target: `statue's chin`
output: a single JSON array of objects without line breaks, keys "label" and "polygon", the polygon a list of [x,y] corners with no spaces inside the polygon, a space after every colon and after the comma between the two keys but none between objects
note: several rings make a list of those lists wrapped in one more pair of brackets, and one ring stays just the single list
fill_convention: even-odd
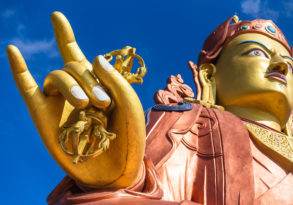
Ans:
[{"label": "statue's chin", "polygon": [[241,95],[233,96],[229,96],[229,99],[220,100],[218,101],[221,106],[226,107],[232,107],[251,108],[255,109],[272,114],[273,115],[277,118],[281,125],[282,125],[286,124],[291,112],[290,102],[286,93],[277,89],[266,89],[266,90],[243,93]]}]

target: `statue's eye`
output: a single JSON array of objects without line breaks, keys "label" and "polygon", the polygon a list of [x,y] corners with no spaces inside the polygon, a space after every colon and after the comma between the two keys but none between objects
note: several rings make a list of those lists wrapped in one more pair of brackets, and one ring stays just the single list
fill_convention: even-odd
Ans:
[{"label": "statue's eye", "polygon": [[267,54],[263,51],[259,49],[255,49],[251,50],[248,52],[247,53],[248,56],[256,56],[268,58]]}]

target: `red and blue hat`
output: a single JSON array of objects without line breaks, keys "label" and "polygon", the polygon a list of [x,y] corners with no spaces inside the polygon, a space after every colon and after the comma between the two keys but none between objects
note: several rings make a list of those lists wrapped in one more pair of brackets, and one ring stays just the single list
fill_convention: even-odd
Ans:
[{"label": "red and blue hat", "polygon": [[257,19],[250,21],[239,21],[237,16],[233,16],[217,27],[215,31],[213,31],[205,41],[204,45],[199,57],[198,63],[199,65],[205,63],[210,63],[214,62],[217,58],[224,46],[226,44],[237,36],[241,34],[248,33],[257,33],[262,34],[271,38],[277,41],[283,45],[289,52],[292,57],[292,47],[290,47],[287,40],[282,32],[271,20]]}]

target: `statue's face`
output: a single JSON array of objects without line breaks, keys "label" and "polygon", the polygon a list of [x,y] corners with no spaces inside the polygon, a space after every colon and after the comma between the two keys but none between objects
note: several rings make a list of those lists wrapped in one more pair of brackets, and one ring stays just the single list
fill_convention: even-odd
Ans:
[{"label": "statue's face", "polygon": [[248,33],[240,35],[228,43],[224,48],[216,64],[216,72],[215,76],[216,80],[217,96],[217,103],[225,107],[232,106],[251,107],[267,111],[279,118],[280,121],[287,119],[291,110],[293,90],[292,58],[291,58],[289,53],[282,44],[270,38],[260,34],[252,33]]}]

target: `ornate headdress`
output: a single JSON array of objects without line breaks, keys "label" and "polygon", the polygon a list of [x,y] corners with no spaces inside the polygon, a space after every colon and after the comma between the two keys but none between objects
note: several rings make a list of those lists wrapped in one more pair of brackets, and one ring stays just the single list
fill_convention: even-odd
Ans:
[{"label": "ornate headdress", "polygon": [[208,63],[212,62],[217,58],[223,47],[227,43],[237,36],[241,34],[248,33],[259,33],[269,37],[277,41],[283,45],[289,52],[292,57],[292,47],[290,47],[285,37],[280,29],[270,20],[257,19],[252,21],[239,21],[238,16],[233,16],[227,20],[222,24],[216,28],[216,30],[212,32],[206,40],[204,44],[203,48],[200,54],[198,64]]}]

